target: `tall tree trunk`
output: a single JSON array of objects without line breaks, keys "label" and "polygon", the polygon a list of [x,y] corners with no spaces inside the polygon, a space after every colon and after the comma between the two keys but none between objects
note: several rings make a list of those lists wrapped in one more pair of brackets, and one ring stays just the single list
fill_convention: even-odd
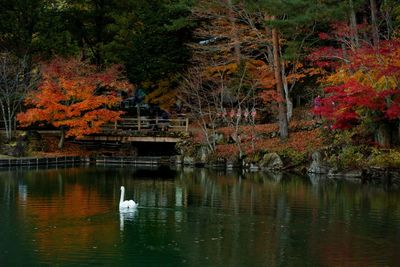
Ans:
[{"label": "tall tree trunk", "polygon": [[61,127],[60,130],[60,135],[61,133],[60,139],[58,144],[58,148],[61,149],[64,147],[65,137],[65,131],[64,127]]},{"label": "tall tree trunk", "polygon": [[370,0],[371,18],[372,34],[373,40],[373,44],[376,49],[379,45],[379,33],[377,23],[377,9],[376,0]]},{"label": "tall tree trunk", "polygon": [[356,14],[355,12],[353,0],[349,0],[350,16],[350,27],[352,36],[351,41],[352,39],[352,49],[359,47],[359,40],[357,26]]},{"label": "tall tree trunk", "polygon": [[11,138],[11,129],[9,129],[8,117],[6,112],[5,105],[4,106],[3,101],[0,101],[0,105],[1,109],[2,117],[4,125],[5,132],[7,140],[10,140]]},{"label": "tall tree trunk", "polygon": [[87,58],[86,52],[85,49],[85,42],[84,38],[80,38],[80,41],[78,43],[78,47],[80,47],[80,59],[81,61],[85,61]]},{"label": "tall tree trunk", "polygon": [[293,104],[289,96],[290,90],[286,74],[285,65],[285,63],[284,62],[281,66],[281,71],[283,88],[285,97],[286,105],[287,120],[290,121],[291,118],[293,114]]},{"label": "tall tree trunk", "polygon": [[279,54],[279,34],[276,28],[273,28],[272,31],[273,48],[274,60],[274,71],[276,83],[276,87],[277,93],[279,97],[278,106],[279,131],[281,140],[288,138],[288,124],[286,110],[285,101],[284,103],[285,96],[283,90],[283,86],[281,72],[281,66]]}]

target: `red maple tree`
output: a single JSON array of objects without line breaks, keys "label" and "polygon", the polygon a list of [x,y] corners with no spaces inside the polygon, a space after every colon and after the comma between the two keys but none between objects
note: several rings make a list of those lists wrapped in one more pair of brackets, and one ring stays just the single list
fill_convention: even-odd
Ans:
[{"label": "red maple tree", "polygon": [[332,128],[341,129],[346,129],[351,128],[362,123],[368,123],[377,129],[377,134],[385,137],[381,140],[377,140],[382,146],[390,146],[390,133],[397,124],[400,114],[400,40],[381,41],[379,48],[369,47],[361,47],[348,54],[348,60],[337,66],[338,62],[334,61],[333,63],[335,71],[324,80],[330,85],[324,88],[325,96],[320,99],[314,108],[314,112],[324,117],[332,124]]},{"label": "red maple tree", "polygon": [[36,123],[40,125],[46,124],[50,124],[60,129],[62,134],[59,146],[61,149],[64,139],[64,132],[66,137],[70,136],[79,138],[83,136],[99,132],[105,123],[117,121],[122,113],[121,111],[112,110],[110,109],[120,103],[121,99],[118,95],[118,91],[127,90],[131,90],[132,86],[126,79],[122,77],[122,67],[118,65],[114,65],[103,71],[100,71],[94,66],[76,59],[57,58],[46,64],[43,64],[41,68],[42,74],[42,80],[40,85],[37,90],[29,94],[24,102],[28,109],[24,112],[17,115],[17,119],[23,128]]}]

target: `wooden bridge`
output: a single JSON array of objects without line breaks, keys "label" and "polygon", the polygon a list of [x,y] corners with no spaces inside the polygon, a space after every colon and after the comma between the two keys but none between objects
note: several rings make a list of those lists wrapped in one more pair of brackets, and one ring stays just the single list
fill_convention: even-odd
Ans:
[{"label": "wooden bridge", "polygon": [[175,143],[180,140],[180,133],[188,133],[189,122],[188,118],[184,116],[173,118],[165,118],[140,116],[142,117],[130,118],[123,118],[113,124],[107,124],[102,127],[102,132],[94,135],[86,136],[81,140],[86,141],[93,141],[116,142],[124,143],[135,142],[152,142]]},{"label": "wooden bridge", "polygon": [[113,124],[104,125],[103,130],[104,132],[111,131],[124,131],[128,130],[145,131],[170,131],[168,130],[175,131],[188,132],[189,121],[187,117],[183,117],[171,118],[166,119],[158,117],[153,118],[142,116],[143,117],[129,118],[123,118]]}]

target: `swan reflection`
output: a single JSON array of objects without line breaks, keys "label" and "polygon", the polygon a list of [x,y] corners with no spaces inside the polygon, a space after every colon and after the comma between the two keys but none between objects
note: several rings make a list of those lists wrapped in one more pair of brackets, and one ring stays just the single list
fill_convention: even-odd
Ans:
[{"label": "swan reflection", "polygon": [[125,222],[128,222],[133,221],[136,216],[137,210],[135,209],[133,210],[120,210],[120,231],[124,231],[124,226]]}]

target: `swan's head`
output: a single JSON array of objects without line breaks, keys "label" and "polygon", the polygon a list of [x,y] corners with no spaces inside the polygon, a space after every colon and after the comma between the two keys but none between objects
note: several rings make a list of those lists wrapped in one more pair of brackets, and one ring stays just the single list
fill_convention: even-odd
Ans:
[{"label": "swan's head", "polygon": [[120,190],[124,190],[124,186],[122,186],[121,185]]}]

